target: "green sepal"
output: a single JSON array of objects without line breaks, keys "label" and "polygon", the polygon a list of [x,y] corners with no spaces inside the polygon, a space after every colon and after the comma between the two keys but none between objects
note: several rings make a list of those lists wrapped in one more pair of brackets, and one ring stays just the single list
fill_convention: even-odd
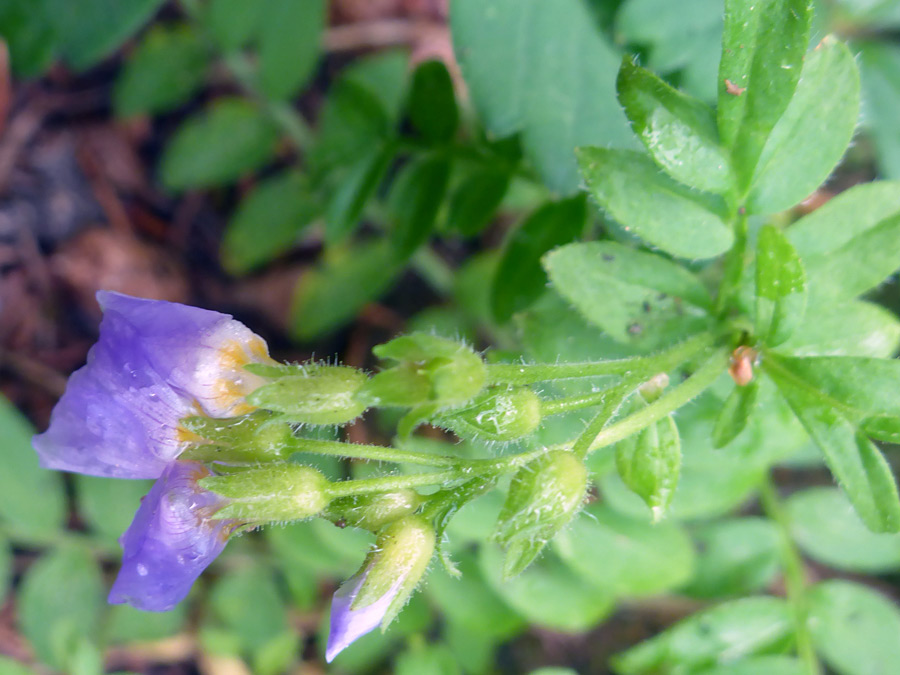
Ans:
[{"label": "green sepal", "polygon": [[412,514],[423,503],[424,498],[412,489],[402,489],[389,492],[341,497],[331,502],[327,510],[327,517],[343,526],[351,526],[375,532],[391,522]]},{"label": "green sepal", "polygon": [[505,548],[504,575],[509,578],[519,574],[534,560],[544,547],[572,518],[582,505],[587,490],[587,470],[582,460],[573,453],[561,450],[553,450],[532,461],[519,469],[512,479],[507,497],[498,519],[493,538]]},{"label": "green sepal", "polygon": [[229,503],[216,512],[215,519],[236,519],[250,522],[289,521],[307,519],[319,513],[330,503],[329,482],[319,471],[310,467],[292,463],[278,463],[227,475],[212,476],[199,480],[200,486],[229,499]]},{"label": "green sepal", "polygon": [[341,366],[312,366],[304,369],[300,375],[281,377],[253,391],[247,398],[248,402],[257,407],[283,413],[295,422],[315,425],[342,424],[350,422],[364,412],[366,405],[355,396],[368,379],[363,372],[353,368]]},{"label": "green sepal", "polygon": [[540,424],[542,419],[541,400],[534,391],[526,387],[492,387],[484,390],[463,408],[456,409],[433,420],[434,424],[448,429],[465,439],[493,441],[511,441],[530,435]]},{"label": "green sepal", "polygon": [[181,419],[179,425],[188,435],[186,440],[192,445],[181,455],[182,459],[191,459],[199,461],[262,462],[282,459],[290,454],[293,431],[291,426],[268,411],[260,410],[243,416],[231,418],[210,418],[203,416],[192,416]]},{"label": "green sepal", "polygon": [[366,577],[351,606],[352,610],[363,608],[377,601],[392,589],[402,579],[382,620],[382,629],[386,628],[411,596],[422,577],[432,557],[435,546],[435,534],[430,522],[419,516],[409,516],[393,522],[381,530],[360,571]]},{"label": "green sepal", "polygon": [[751,380],[746,386],[736,386],[725,401],[715,423],[712,436],[713,447],[719,449],[724,447],[737,437],[746,426],[756,405],[759,388],[759,378]]}]

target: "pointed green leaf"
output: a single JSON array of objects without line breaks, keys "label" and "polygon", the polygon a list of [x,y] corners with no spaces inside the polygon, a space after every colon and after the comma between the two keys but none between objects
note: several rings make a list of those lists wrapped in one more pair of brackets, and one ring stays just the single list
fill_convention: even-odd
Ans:
[{"label": "pointed green leaf", "polygon": [[849,145],[859,117],[860,85],[858,66],[846,45],[828,36],[806,58],[799,83],[789,105],[771,133],[761,153],[753,175],[746,206],[749,213],[772,213],[786,209],[803,200],[825,180],[840,160]]},{"label": "pointed green leaf", "polygon": [[648,243],[676,256],[687,258],[711,258],[727,251],[733,243],[733,234],[715,211],[720,206],[713,200],[690,190],[660,172],[658,168],[645,154],[635,152],[592,147],[577,150],[578,161],[589,192],[611,217]]},{"label": "pointed green leaf", "polygon": [[558,249],[545,256],[544,263],[554,288],[579,310],[586,319],[601,328],[616,340],[628,344],[638,344],[652,348],[675,337],[684,336],[703,328],[707,322],[706,310],[712,302],[704,286],[686,269],[658,255],[635,250],[617,243],[606,241],[572,244]]},{"label": "pointed green leaf", "polygon": [[723,144],[733,149],[734,168],[741,188],[748,186],[760,155],[771,131],[788,106],[800,77],[803,58],[808,46],[811,14],[809,0],[725,0],[725,23],[718,77],[718,127]]},{"label": "pointed green leaf", "polygon": [[806,276],[801,260],[785,235],[774,226],[768,225],[760,231],[757,244],[756,271],[756,335],[767,346],[777,346],[785,341],[803,321],[806,302]]},{"label": "pointed green leaf", "polygon": [[756,377],[745,386],[736,386],[725,401],[715,423],[712,436],[713,447],[718,449],[726,446],[740,434],[746,426],[756,406],[760,381]]},{"label": "pointed green leaf", "polygon": [[425,139],[433,143],[439,143],[451,140],[456,130],[458,119],[458,112],[451,77],[445,65],[440,60],[430,60],[419,65],[414,73],[410,92],[409,113],[412,124]]},{"label": "pointed green leaf", "polygon": [[448,230],[458,232],[465,236],[474,236],[481,232],[491,221],[507,192],[510,182],[510,176],[507,171],[492,167],[484,167],[471,172],[459,185],[450,197],[446,224]]},{"label": "pointed green leaf", "polygon": [[808,306],[806,312],[807,320],[798,326],[789,340],[779,346],[779,350],[797,356],[848,356],[889,357],[895,354],[900,344],[900,321],[893,313],[881,306],[867,302],[856,300],[846,303],[823,302]]},{"label": "pointed green leaf", "polygon": [[319,57],[326,12],[326,0],[262,0],[262,9],[259,30],[259,87],[269,99],[286,99],[296,94],[312,77]]},{"label": "pointed green leaf", "polygon": [[649,71],[634,64],[630,57],[626,56],[622,63],[617,80],[618,98],[632,124],[632,128],[642,141],[658,164],[671,176],[685,185],[720,194],[727,194],[733,187],[729,156],[719,143],[715,114],[707,105],[676,90]]},{"label": "pointed green leaf", "polygon": [[225,51],[231,51],[242,47],[254,36],[257,31],[263,7],[263,3],[240,0],[210,0],[203,16],[203,21],[216,43]]},{"label": "pointed green leaf", "polygon": [[450,170],[450,162],[442,156],[435,155],[412,161],[404,168],[393,185],[389,199],[390,218],[392,225],[391,239],[400,256],[409,256],[426,240],[433,230],[438,210],[444,197],[448,182]]},{"label": "pointed green leaf", "polygon": [[650,426],[640,432],[616,444],[616,466],[623,483],[644,500],[650,509],[654,521],[659,521],[665,514],[674,496],[681,467],[681,449],[679,432],[671,415]]},{"label": "pointed green leaf", "polygon": [[495,319],[506,322],[515,313],[525,309],[539,297],[546,284],[546,277],[541,267],[541,257],[550,250],[579,238],[584,231],[586,216],[586,203],[582,196],[544,204],[534,212],[518,227],[512,231],[505,245],[491,288],[491,306]]},{"label": "pointed green leaf", "polygon": [[375,193],[394,157],[395,151],[391,144],[383,148],[378,148],[365,157],[354,166],[342,177],[327,206],[325,217],[325,239],[330,246],[339,243],[352,233],[358,225],[367,202]]}]

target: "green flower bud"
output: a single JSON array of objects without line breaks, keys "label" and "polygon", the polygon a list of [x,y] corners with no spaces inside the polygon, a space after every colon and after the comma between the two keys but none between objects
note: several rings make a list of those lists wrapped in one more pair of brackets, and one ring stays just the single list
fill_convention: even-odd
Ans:
[{"label": "green flower bud", "polygon": [[469,405],[440,417],[435,421],[438,425],[454,431],[460,438],[496,441],[510,441],[526,437],[539,426],[542,419],[541,400],[533,390],[523,387],[510,388],[494,387],[481,392]]},{"label": "green flower bud", "polygon": [[200,481],[201,487],[228,498],[230,502],[216,513],[216,519],[236,519],[250,522],[289,521],[310,518],[325,509],[331,500],[329,492],[330,483],[320,472],[310,467],[292,463],[278,463],[231,474],[207,477]]},{"label": "green flower bud", "polygon": [[251,405],[287,415],[292,421],[315,425],[344,424],[357,418],[367,406],[355,396],[368,379],[364,373],[354,368],[339,366],[308,366],[291,369],[292,375],[282,376],[252,392],[246,399]]},{"label": "green flower bud", "polygon": [[381,530],[359,573],[366,577],[352,602],[351,609],[363,608],[390,594],[392,599],[384,614],[381,626],[386,627],[406,603],[421,579],[432,557],[435,546],[435,533],[431,524],[424,518],[417,516],[408,516],[389,524]]},{"label": "green flower bud", "polygon": [[410,488],[395,491],[373,494],[348,496],[336,499],[330,505],[328,511],[331,518],[343,524],[372,531],[376,531],[393,521],[412,514],[423,502],[423,497]]},{"label": "green flower bud", "polygon": [[359,392],[358,398],[366,404],[373,405],[410,407],[428,403],[446,407],[464,403],[479,393],[484,386],[486,378],[486,369],[480,356],[462,343],[432,335],[416,333],[406,336],[401,336],[372,350],[379,358],[397,362],[394,366],[374,376]]},{"label": "green flower bud", "polygon": [[522,467],[512,479],[508,495],[500,514],[494,536],[497,541],[507,550],[504,566],[504,573],[507,578],[516,575],[525,569],[538,555],[546,543],[556,535],[572,518],[582,505],[587,490],[587,471],[583,461],[570,452],[555,449]]}]

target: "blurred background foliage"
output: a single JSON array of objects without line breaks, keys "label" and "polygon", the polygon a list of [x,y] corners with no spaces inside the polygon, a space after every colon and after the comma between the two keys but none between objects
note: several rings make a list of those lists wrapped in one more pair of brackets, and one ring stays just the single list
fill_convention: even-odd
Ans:
[{"label": "blurred background foliage", "polygon": [[[615,75],[626,52],[695,97],[715,101],[723,0],[400,0],[0,0],[0,31],[6,47],[0,74],[0,427],[0,673],[325,673],[322,657],[329,595],[361,562],[370,536],[320,521],[278,527],[237,539],[176,611],[155,615],[104,603],[118,551],[117,542],[147,484],[51,473],[39,469],[29,442],[96,335],[98,287],[230,311],[268,338],[275,355],[287,361],[323,357],[370,368],[369,348],[399,332],[419,329],[495,348],[496,358],[571,361],[647,352],[680,333],[647,334],[636,322],[617,334],[603,318],[590,322],[548,288],[539,258],[555,246],[583,238],[633,239],[581,196],[573,149],[582,145],[638,147],[615,96]],[[829,667],[842,675],[885,673],[884,664],[900,664],[900,536],[869,533],[832,482],[798,423],[765,387],[760,393],[764,411],[724,450],[713,449],[713,426],[727,389],[723,385],[679,413],[685,465],[668,521],[652,527],[645,505],[624,487],[606,456],[591,457],[595,500],[534,568],[503,583],[498,550],[485,542],[503,497],[494,492],[468,506],[450,525],[450,549],[464,576],[457,581],[438,568],[385,636],[371,633],[341,655],[327,672],[414,675],[470,673],[705,673],[799,673],[797,662],[778,655],[790,641],[779,550],[786,532],[801,546],[810,577],[822,580],[810,609],[811,632]],[[836,175],[800,208],[811,211],[835,193],[876,176],[900,179],[900,3],[896,0],[817,0],[812,43],[831,32],[850,43],[862,71],[864,110],[855,142]],[[861,355],[892,355],[900,338],[900,322],[876,306],[860,303],[859,316],[804,328],[799,339]],[[760,515],[756,494],[772,466],[790,492],[780,524]],[[392,420],[370,418],[345,430],[348,440],[389,443]],[[586,422],[578,413],[547,422],[535,443],[568,438]],[[379,466],[317,459],[333,478],[379,472]],[[428,428],[408,442],[427,452],[452,438]],[[870,298],[895,309],[900,303],[890,284]],[[724,653],[747,657],[739,667],[715,665]],[[616,314],[615,301],[600,299],[598,312]]]}]

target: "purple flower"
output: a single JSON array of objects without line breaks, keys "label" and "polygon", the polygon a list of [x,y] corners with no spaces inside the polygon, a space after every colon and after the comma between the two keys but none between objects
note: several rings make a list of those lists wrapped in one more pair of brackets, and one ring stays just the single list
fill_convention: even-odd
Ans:
[{"label": "purple flower", "polygon": [[192,585],[206,567],[221,553],[229,536],[240,523],[233,520],[214,520],[212,516],[227,500],[198,486],[197,481],[212,474],[203,464],[185,461],[171,463],[143,499],[132,523],[120,539],[123,550],[122,567],[107,599],[114,604],[126,603],[144,611],[169,611],[187,595]]},{"label": "purple flower", "polygon": [[365,582],[370,568],[366,568],[343,583],[333,597],[331,609],[330,628],[326,651],[326,659],[329,663],[341,652],[358,639],[378,627],[382,622],[393,601],[400,590],[404,579],[400,579],[382,596],[368,605],[354,609],[352,605]]},{"label": "purple flower", "polygon": [[128,478],[156,478],[183,451],[191,437],[178,423],[185,416],[201,414],[217,417],[241,415],[253,410],[243,398],[264,381],[242,369],[249,362],[269,362],[265,341],[228,315],[174,303],[136,298],[103,290],[96,295],[104,313],[98,342],[88,353],[87,364],[71,376],[66,391],[53,412],[49,429],[33,439],[43,467],[101,476]]}]

